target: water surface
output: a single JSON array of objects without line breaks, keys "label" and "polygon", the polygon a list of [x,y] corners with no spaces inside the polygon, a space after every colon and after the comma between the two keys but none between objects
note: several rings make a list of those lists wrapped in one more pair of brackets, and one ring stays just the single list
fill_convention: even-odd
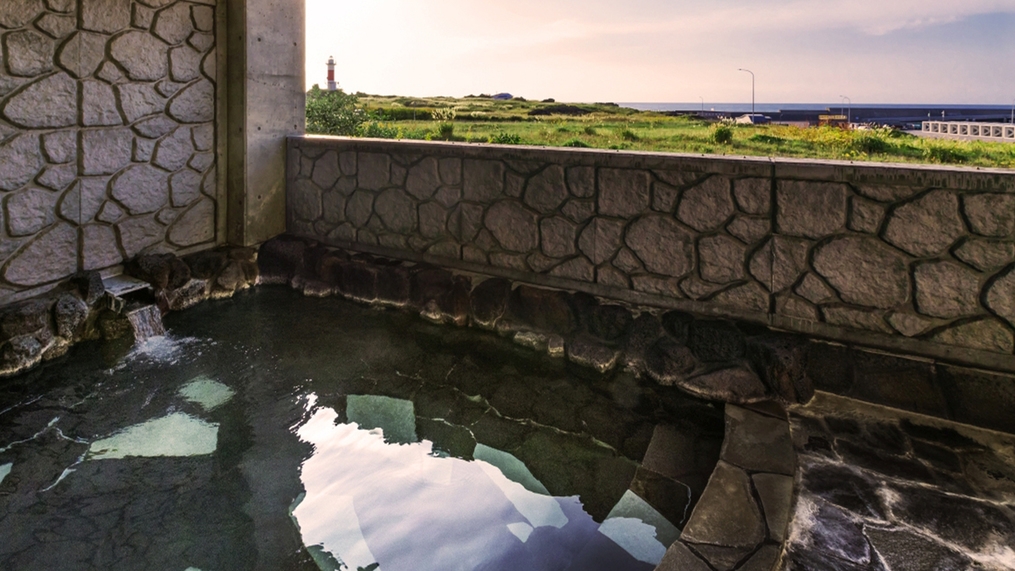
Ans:
[{"label": "water surface", "polygon": [[[306,299],[286,289],[263,288],[232,300],[209,303],[166,319],[170,336],[150,340],[126,356],[95,343],[79,345],[66,357],[15,379],[0,381],[0,569],[295,569],[434,570],[651,570],[678,533],[715,463],[722,436],[721,410],[623,374],[601,377],[518,347],[489,333],[430,325],[404,313],[373,310],[335,299]],[[698,453],[678,482],[641,466],[653,435],[663,424]]]}]

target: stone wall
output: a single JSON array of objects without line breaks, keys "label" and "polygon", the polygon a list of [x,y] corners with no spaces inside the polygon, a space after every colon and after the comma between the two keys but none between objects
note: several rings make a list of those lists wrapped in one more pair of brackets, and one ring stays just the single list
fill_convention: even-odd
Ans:
[{"label": "stone wall", "polygon": [[306,137],[290,139],[287,214],[289,232],[346,248],[438,264],[636,302],[750,319],[785,329],[1008,370],[1012,369],[1015,333],[1015,174],[1001,171],[742,158],[708,157]]},{"label": "stone wall", "polygon": [[105,269],[144,252],[176,252],[208,247],[216,242],[217,177],[216,170],[216,0],[1,0],[0,5],[0,203],[0,305],[32,293],[81,270]]}]

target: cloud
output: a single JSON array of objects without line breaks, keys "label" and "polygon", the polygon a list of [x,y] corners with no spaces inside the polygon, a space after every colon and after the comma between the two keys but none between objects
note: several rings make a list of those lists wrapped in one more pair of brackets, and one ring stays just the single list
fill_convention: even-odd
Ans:
[{"label": "cloud", "polygon": [[1015,13],[1015,5],[1009,0],[965,0],[959,4],[951,0],[860,0],[832,4],[824,0],[753,0],[748,7],[730,1],[705,3],[688,1],[641,0],[622,4],[592,0],[579,7],[568,1],[516,0],[509,5],[464,3],[458,0],[445,1],[427,12],[451,24],[443,31],[469,45],[496,48],[538,45],[569,40],[645,34],[674,34],[698,36],[730,35],[746,32],[753,34],[811,32],[824,29],[849,30],[873,36],[885,35],[897,31],[939,26],[982,14]]},{"label": "cloud", "polygon": [[[423,95],[509,91],[529,97],[553,97],[564,100],[689,100],[724,101],[744,99],[742,76],[735,69],[747,66],[759,74],[758,99],[790,101],[837,101],[837,94],[848,92],[856,101],[985,103],[1004,100],[1015,87],[1015,78],[1000,77],[990,82],[979,81],[980,76],[996,77],[1015,45],[1010,30],[1015,21],[1015,1],[1002,0],[856,0],[852,2],[819,0],[730,0],[626,0],[513,0],[508,3],[477,2],[473,0],[308,0],[308,84],[321,81],[324,60],[333,53],[339,61],[339,81],[352,90]],[[949,74],[953,81],[938,82],[941,71]]]}]

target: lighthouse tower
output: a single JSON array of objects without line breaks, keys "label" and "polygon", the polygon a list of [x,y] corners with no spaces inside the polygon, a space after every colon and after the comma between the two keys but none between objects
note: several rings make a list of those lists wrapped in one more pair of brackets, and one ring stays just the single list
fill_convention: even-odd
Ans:
[{"label": "lighthouse tower", "polygon": [[337,84],[335,80],[335,68],[336,64],[333,57],[329,57],[329,60],[327,61],[328,73],[327,78],[329,91],[335,91],[338,89]]}]

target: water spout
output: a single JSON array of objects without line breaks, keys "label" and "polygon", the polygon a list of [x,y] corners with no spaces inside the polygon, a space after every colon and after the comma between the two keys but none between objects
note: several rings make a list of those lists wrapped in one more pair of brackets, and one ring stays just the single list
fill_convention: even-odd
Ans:
[{"label": "water spout", "polygon": [[133,330],[135,343],[141,343],[153,337],[165,336],[166,332],[162,320],[161,312],[156,305],[147,305],[127,312],[126,316]]}]

